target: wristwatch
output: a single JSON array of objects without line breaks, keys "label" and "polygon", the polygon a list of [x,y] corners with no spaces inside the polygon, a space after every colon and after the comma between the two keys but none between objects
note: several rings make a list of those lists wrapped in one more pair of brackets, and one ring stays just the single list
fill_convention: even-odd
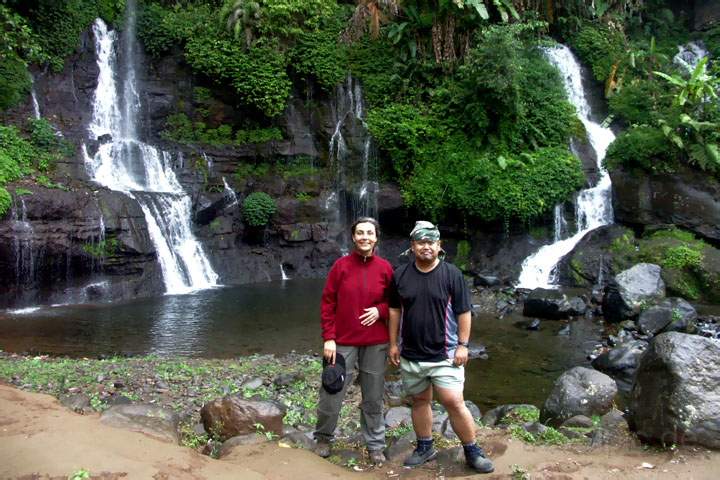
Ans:
[{"label": "wristwatch", "polygon": [[457,342],[458,346],[463,346],[467,348],[469,346],[469,342],[467,341],[459,341]]}]

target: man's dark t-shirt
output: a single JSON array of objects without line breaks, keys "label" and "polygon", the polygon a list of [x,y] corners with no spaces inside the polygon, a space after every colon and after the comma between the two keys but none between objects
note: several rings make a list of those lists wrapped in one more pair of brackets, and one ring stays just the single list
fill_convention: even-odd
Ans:
[{"label": "man's dark t-shirt", "polygon": [[470,310],[470,295],[460,270],[452,264],[441,261],[432,271],[425,273],[418,270],[414,262],[402,266],[395,270],[393,277],[393,286],[389,304],[390,308],[402,309],[400,330],[401,356],[407,360],[435,362],[454,358],[458,337],[458,325],[457,316]]}]

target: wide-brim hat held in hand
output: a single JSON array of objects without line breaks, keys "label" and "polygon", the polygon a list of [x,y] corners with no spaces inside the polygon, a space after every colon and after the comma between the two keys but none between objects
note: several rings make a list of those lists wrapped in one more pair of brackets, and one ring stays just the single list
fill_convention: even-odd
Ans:
[{"label": "wide-brim hat held in hand", "polygon": [[344,357],[339,353],[336,352],[335,360],[335,364],[331,364],[323,357],[322,386],[328,393],[333,394],[340,392],[343,388],[346,376],[346,366]]}]

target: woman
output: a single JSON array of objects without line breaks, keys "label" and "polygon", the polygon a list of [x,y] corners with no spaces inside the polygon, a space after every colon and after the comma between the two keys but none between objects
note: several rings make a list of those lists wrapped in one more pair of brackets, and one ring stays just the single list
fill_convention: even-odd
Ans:
[{"label": "woman", "polygon": [[323,291],[321,305],[321,323],[324,342],[323,355],[326,363],[334,364],[339,354],[344,358],[347,371],[344,385],[338,393],[330,393],[321,387],[315,435],[317,454],[323,457],[330,456],[330,445],[348,385],[352,382],[353,372],[357,363],[362,396],[361,411],[361,428],[371,461],[377,464],[384,462],[385,434],[383,410],[384,376],[389,339],[387,326],[388,312],[388,290],[391,284],[393,271],[389,262],[375,254],[379,231],[377,220],[362,216],[351,225],[351,234],[354,247],[352,253],[337,260],[331,268]]}]

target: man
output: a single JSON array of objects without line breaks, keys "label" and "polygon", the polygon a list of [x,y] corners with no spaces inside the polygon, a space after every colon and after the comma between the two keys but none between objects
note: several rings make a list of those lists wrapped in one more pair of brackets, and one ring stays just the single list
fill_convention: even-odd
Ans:
[{"label": "man", "polygon": [[432,429],[432,415],[433,385],[438,399],[447,411],[453,429],[462,442],[468,465],[481,473],[491,473],[495,468],[475,441],[475,423],[463,399],[464,367],[467,362],[471,320],[469,291],[458,268],[442,260],[444,253],[441,247],[439,230],[430,222],[418,221],[410,234],[411,245],[414,261],[397,269],[393,277],[394,286],[389,305],[390,362],[400,367],[404,390],[412,397],[412,420],[417,439],[417,448],[405,462],[405,466],[417,466],[435,458],[438,452],[433,448]]}]

